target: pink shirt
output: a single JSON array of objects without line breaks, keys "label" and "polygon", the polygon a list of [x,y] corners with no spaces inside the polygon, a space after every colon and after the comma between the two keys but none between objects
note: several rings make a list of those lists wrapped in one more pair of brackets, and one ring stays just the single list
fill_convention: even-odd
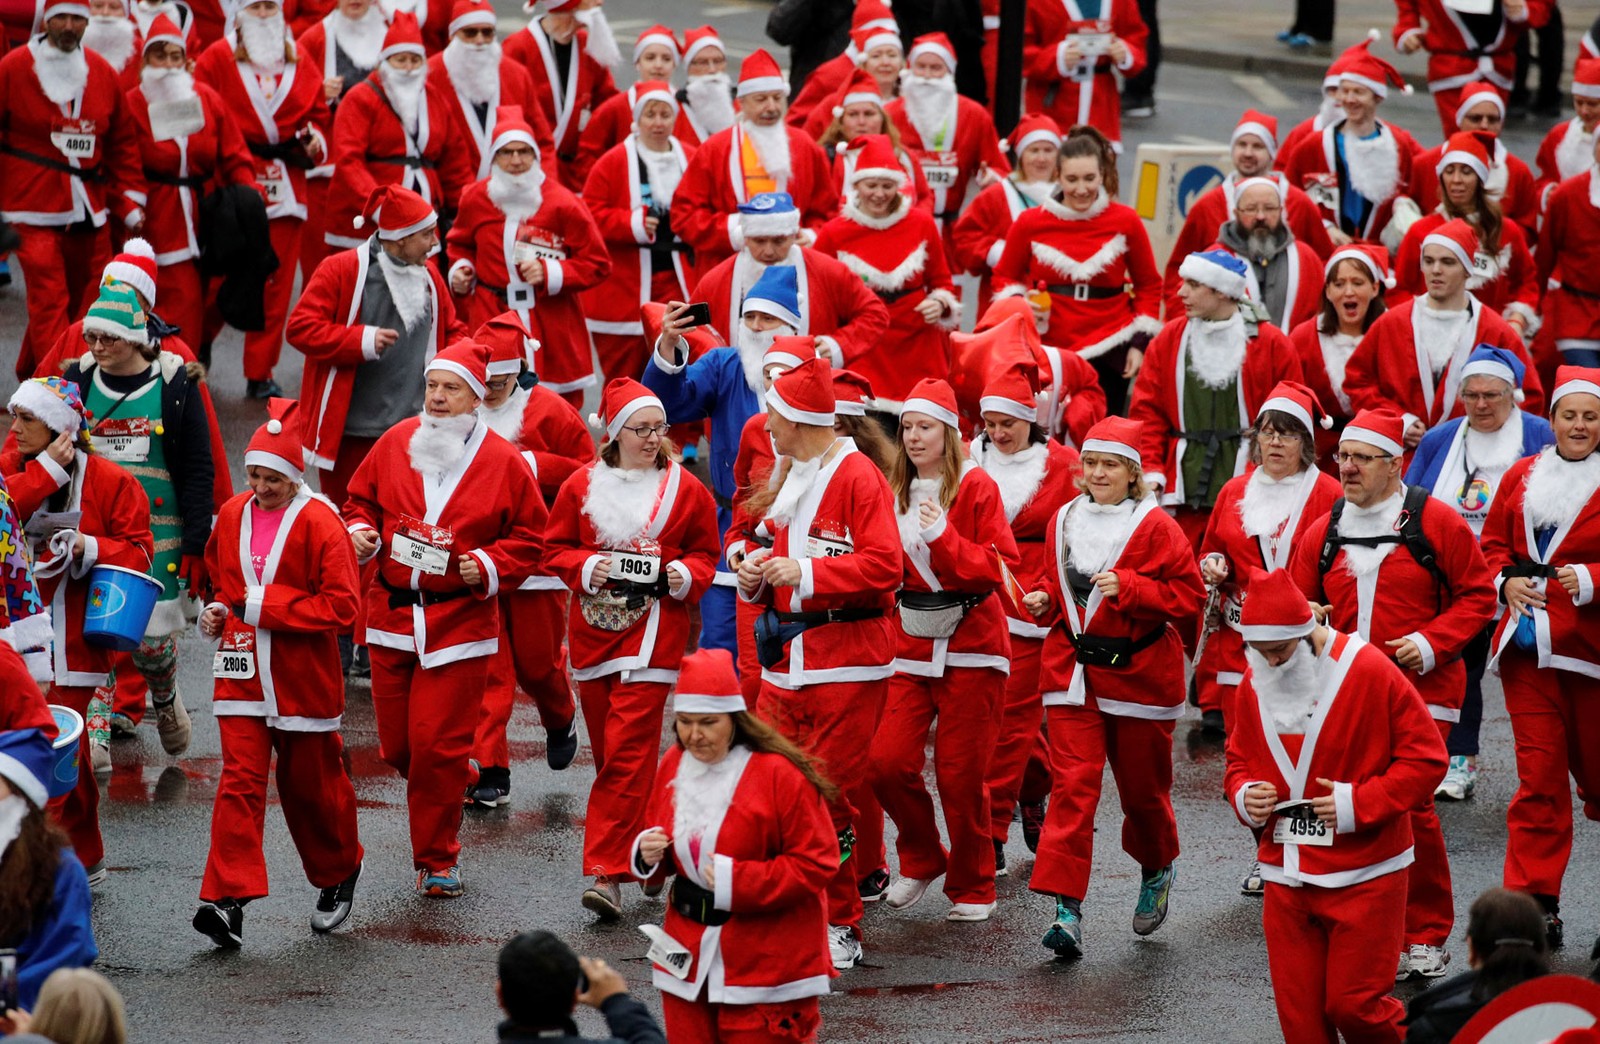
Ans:
[{"label": "pink shirt", "polygon": [[265,569],[267,559],[275,542],[286,513],[287,503],[274,510],[263,510],[253,498],[249,506],[251,514],[251,533],[250,550],[252,566],[255,573],[254,581],[259,584]]}]

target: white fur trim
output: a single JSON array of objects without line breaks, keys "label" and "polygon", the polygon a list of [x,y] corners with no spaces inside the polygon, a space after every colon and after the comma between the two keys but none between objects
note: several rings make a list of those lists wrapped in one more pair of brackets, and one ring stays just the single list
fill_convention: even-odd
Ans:
[{"label": "white fur trim", "polygon": [[21,407],[29,411],[52,431],[58,434],[79,431],[83,418],[69,405],[39,382],[29,379],[23,382],[9,399],[9,407]]},{"label": "white fur trim", "polygon": [[1120,456],[1142,465],[1142,457],[1137,449],[1125,443],[1102,439],[1087,439],[1080,448],[1081,452],[1100,452]]},{"label": "white fur trim", "polygon": [[919,398],[912,398],[904,401],[900,411],[902,418],[906,413],[913,412],[920,413],[931,417],[953,428],[960,429],[960,420],[956,413],[930,400]]},{"label": "white fur trim", "polygon": [[1003,396],[981,396],[979,404],[981,413],[996,413],[1037,424],[1038,412],[1035,406],[1027,405]]},{"label": "white fur trim", "polygon": [[1182,279],[1192,280],[1210,288],[1236,301],[1244,300],[1249,292],[1247,278],[1212,262],[1195,253],[1190,253],[1180,265],[1179,274]]},{"label": "white fur trim", "polygon": [[303,469],[280,455],[261,450],[249,450],[244,457],[244,463],[247,468],[251,466],[264,467],[284,475],[297,483],[304,481]]},{"label": "white fur trim", "polygon": [[1276,155],[1278,148],[1278,143],[1276,138],[1265,125],[1255,121],[1243,121],[1235,128],[1230,138],[1230,146],[1235,143],[1242,136],[1249,134],[1254,135],[1262,139],[1265,144],[1270,155]]},{"label": "white fur trim", "polygon": [[464,366],[451,360],[443,360],[436,358],[425,367],[425,373],[437,370],[447,371],[461,377],[481,400],[486,394],[486,389],[481,379]]},{"label": "white fur trim", "polygon": [[1369,429],[1352,426],[1347,426],[1340,435],[1340,441],[1354,441],[1369,444],[1395,456],[1403,456],[1404,450],[1401,445],[1385,435]]},{"label": "white fur trim", "polygon": [[1119,233],[1108,240],[1088,258],[1080,261],[1049,245],[1037,241],[1029,242],[1030,249],[1035,259],[1060,275],[1063,279],[1074,282],[1087,282],[1105,271],[1110,264],[1124,254],[1127,248],[1127,238]]},{"label": "white fur trim", "polygon": [[773,384],[765,393],[765,400],[768,406],[789,420],[795,423],[819,426],[832,426],[835,421],[835,413],[802,410],[785,401],[777,384]]},{"label": "white fur trim", "polygon": [[892,269],[886,271],[876,268],[858,256],[848,251],[840,250],[836,259],[853,274],[859,277],[869,288],[886,292],[896,292],[909,285],[915,277],[921,275],[926,266],[928,250],[926,241],[919,241],[915,249]]},{"label": "white fur trim", "polygon": [[734,215],[744,238],[793,235],[799,232],[800,224],[800,215],[798,210],[785,211],[761,214],[739,213]]},{"label": "white fur trim", "polygon": [[1466,166],[1476,174],[1481,182],[1487,182],[1489,178],[1489,169],[1482,159],[1472,153],[1456,150],[1443,152],[1435,168],[1436,174],[1442,175],[1447,166],[1454,164],[1460,164]]},{"label": "white fur trim", "polygon": [[765,77],[753,77],[747,80],[740,80],[737,85],[736,92],[736,97],[741,98],[758,93],[782,91],[787,94],[789,90],[789,84],[783,76],[767,76]]}]

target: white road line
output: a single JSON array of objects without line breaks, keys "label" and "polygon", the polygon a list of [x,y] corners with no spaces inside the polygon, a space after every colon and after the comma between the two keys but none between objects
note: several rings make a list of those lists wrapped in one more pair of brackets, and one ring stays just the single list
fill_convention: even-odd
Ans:
[{"label": "white road line", "polygon": [[1251,95],[1264,108],[1281,110],[1293,107],[1293,102],[1285,92],[1259,75],[1234,75],[1230,77],[1234,84]]},{"label": "white road line", "polygon": [[740,2],[727,2],[702,9],[702,15],[716,17],[747,13],[765,6],[746,0]]},{"label": "white road line", "polygon": [[1183,134],[1177,134],[1172,136],[1178,143],[1187,145],[1210,146],[1223,147],[1223,143],[1211,138],[1193,135]]}]

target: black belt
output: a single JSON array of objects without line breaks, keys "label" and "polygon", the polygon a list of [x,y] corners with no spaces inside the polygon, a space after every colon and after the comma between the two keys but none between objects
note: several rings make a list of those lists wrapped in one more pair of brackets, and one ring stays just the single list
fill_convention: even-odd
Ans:
[{"label": "black belt", "polygon": [[379,572],[378,580],[388,593],[388,600],[390,609],[399,609],[411,606],[423,606],[434,605],[460,599],[471,594],[469,589],[463,588],[449,592],[432,592],[396,587]]},{"label": "black belt", "polygon": [[[1222,443],[1230,439],[1241,439],[1248,429],[1211,429],[1207,430],[1183,431],[1174,430],[1169,432],[1170,437],[1186,440],[1192,445],[1203,441],[1205,448],[1197,490],[1186,490],[1185,503],[1191,507],[1205,507],[1210,497],[1210,488],[1217,457],[1221,449]],[[1180,459],[1178,466],[1183,467]]]},{"label": "black belt", "polygon": [[152,183],[194,189],[203,188],[211,179],[211,174],[183,176],[169,175],[145,168],[143,172],[146,181]]},{"label": "black belt", "polygon": [[108,174],[99,168],[88,170],[73,167],[69,164],[19,148],[8,145],[0,145],[0,151],[51,170],[77,177],[89,182],[104,183],[108,181]]},{"label": "black belt", "polygon": [[391,155],[383,156],[367,154],[365,158],[367,162],[379,163],[403,166],[414,169],[433,169],[436,165],[425,157],[406,155]]},{"label": "black belt", "polygon": [[964,610],[969,610],[981,604],[993,595],[993,591],[977,593],[917,591],[904,590],[899,593],[898,603],[914,610],[933,611],[960,606]]},{"label": "black belt", "polygon": [[699,886],[680,874],[674,881],[669,894],[671,905],[679,914],[696,923],[708,926],[717,926],[727,923],[731,917],[731,912],[716,909],[714,893]]},{"label": "black belt", "polygon": [[1167,629],[1163,625],[1136,639],[1099,637],[1085,634],[1068,634],[1069,640],[1074,647],[1079,662],[1085,665],[1116,667],[1124,666],[1135,654],[1154,644],[1165,636]]},{"label": "black belt", "polygon": [[831,623],[855,622],[880,618],[886,614],[882,608],[840,608],[823,611],[795,612],[775,611],[781,624],[792,624],[817,625]]},{"label": "black belt", "polygon": [[1051,294],[1065,296],[1077,301],[1109,299],[1125,295],[1126,290],[1123,286],[1114,287],[1098,286],[1087,283],[1070,283],[1066,284],[1048,284],[1045,289]]},{"label": "black belt", "polygon": [[910,295],[924,290],[923,286],[912,286],[893,291],[889,291],[874,289],[874,293],[886,304],[892,304]]},{"label": "black belt", "polygon": [[1573,287],[1563,282],[1559,287],[1560,290],[1588,300],[1600,300],[1600,292],[1595,292],[1583,290]]},{"label": "black belt", "polygon": [[936,220],[949,222],[956,220],[961,216],[959,211],[948,211],[934,214]]},{"label": "black belt", "polygon": [[292,138],[287,141],[275,143],[259,143],[247,141],[247,147],[252,154],[262,159],[280,160],[297,169],[309,170],[317,166],[311,159],[304,146],[298,138]]},{"label": "black belt", "polygon": [[1525,562],[1503,567],[1500,574],[1503,579],[1517,578],[1540,579],[1555,579],[1558,571],[1556,567],[1544,564],[1531,562]]}]

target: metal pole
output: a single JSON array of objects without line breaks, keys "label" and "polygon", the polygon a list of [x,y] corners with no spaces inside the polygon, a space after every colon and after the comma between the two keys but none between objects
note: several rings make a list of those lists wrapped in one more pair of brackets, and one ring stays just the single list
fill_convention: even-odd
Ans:
[{"label": "metal pole", "polygon": [[1023,68],[1023,48],[1026,6],[1026,0],[1001,0],[994,110],[997,129],[1003,137],[1015,127],[1021,115]]}]

